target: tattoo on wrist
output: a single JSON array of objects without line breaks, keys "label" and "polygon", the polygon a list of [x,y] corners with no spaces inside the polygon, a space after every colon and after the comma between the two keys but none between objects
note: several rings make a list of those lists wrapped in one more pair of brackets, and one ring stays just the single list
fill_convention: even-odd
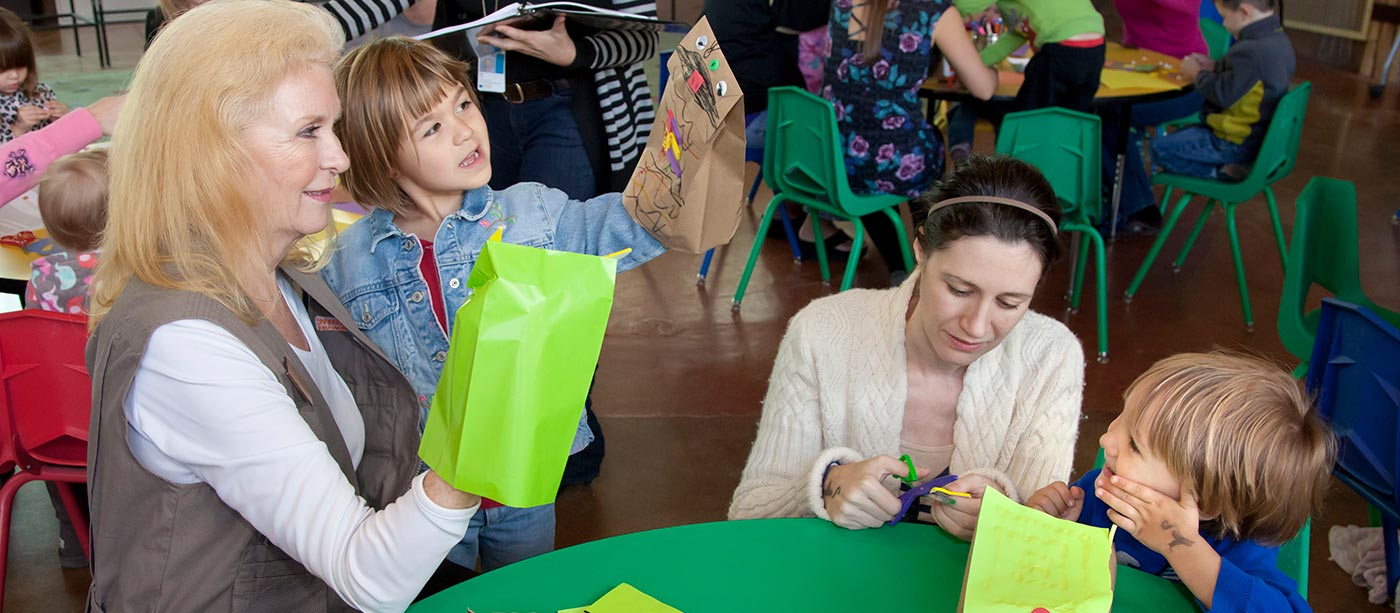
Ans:
[{"label": "tattoo on wrist", "polygon": [[1182,536],[1180,531],[1176,529],[1170,522],[1164,520],[1161,525],[1161,530],[1170,530],[1173,540],[1168,543],[1169,550],[1174,550],[1179,544],[1188,547],[1193,545],[1193,541],[1187,539]]},{"label": "tattoo on wrist", "polygon": [[823,493],[823,498],[833,498],[840,495],[841,491],[842,491],[840,486],[837,486],[833,489],[829,487],[824,488]]}]

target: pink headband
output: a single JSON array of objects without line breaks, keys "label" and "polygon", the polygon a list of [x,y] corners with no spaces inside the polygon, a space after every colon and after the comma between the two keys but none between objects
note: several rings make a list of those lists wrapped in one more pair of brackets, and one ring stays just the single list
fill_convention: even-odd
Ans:
[{"label": "pink headband", "polygon": [[990,196],[963,196],[940,201],[934,204],[929,209],[927,213],[931,214],[939,209],[958,204],[967,203],[994,203],[1014,207],[1034,214],[1048,225],[1054,234],[1058,234],[1058,227],[1049,215],[1042,210],[1026,203],[1012,199]]}]

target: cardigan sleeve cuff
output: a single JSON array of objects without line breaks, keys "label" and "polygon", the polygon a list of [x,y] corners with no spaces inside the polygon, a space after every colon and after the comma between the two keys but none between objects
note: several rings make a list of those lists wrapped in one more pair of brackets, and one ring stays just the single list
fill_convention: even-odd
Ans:
[{"label": "cardigan sleeve cuff", "polygon": [[844,447],[837,447],[823,451],[811,467],[806,488],[808,508],[815,516],[828,521],[832,520],[825,509],[822,493],[823,478],[825,475],[827,466],[832,462],[851,463],[857,462],[863,459],[859,453],[852,449]]},{"label": "cardigan sleeve cuff", "polygon": [[963,478],[973,474],[987,478],[998,491],[1019,504],[1023,502],[1021,495],[1013,482],[1002,470],[988,466],[968,469],[959,472],[959,478]]}]

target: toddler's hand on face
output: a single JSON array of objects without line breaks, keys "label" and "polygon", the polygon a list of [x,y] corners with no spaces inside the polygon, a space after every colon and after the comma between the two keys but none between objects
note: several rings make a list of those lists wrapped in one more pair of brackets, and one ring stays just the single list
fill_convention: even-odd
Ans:
[{"label": "toddler's hand on face", "polygon": [[1171,498],[1151,488],[1105,470],[1096,481],[1096,495],[1109,506],[1108,517],[1116,525],[1132,534],[1137,540],[1158,553],[1168,557],[1184,548],[1207,546],[1199,533],[1200,518],[1196,500],[1191,493],[1183,490],[1180,501]]},{"label": "toddler's hand on face", "polygon": [[1083,490],[1078,487],[1072,487],[1063,482],[1055,482],[1037,491],[1026,500],[1026,506],[1038,509],[1045,513],[1063,520],[1076,521],[1081,513],[1084,494]]}]

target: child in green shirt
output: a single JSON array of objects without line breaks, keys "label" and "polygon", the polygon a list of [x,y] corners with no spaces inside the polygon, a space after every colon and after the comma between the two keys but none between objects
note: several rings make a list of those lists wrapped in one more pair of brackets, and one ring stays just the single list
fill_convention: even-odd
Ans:
[{"label": "child in green shirt", "polygon": [[1019,91],[1012,109],[1017,111],[1056,106],[1088,113],[1099,86],[1105,55],[1103,19],[1089,0],[953,0],[964,17],[979,14],[995,4],[1007,27],[998,40],[981,51],[982,61],[989,65],[999,62],[1023,44],[1030,43],[1036,52],[1026,67],[1024,82]]}]

